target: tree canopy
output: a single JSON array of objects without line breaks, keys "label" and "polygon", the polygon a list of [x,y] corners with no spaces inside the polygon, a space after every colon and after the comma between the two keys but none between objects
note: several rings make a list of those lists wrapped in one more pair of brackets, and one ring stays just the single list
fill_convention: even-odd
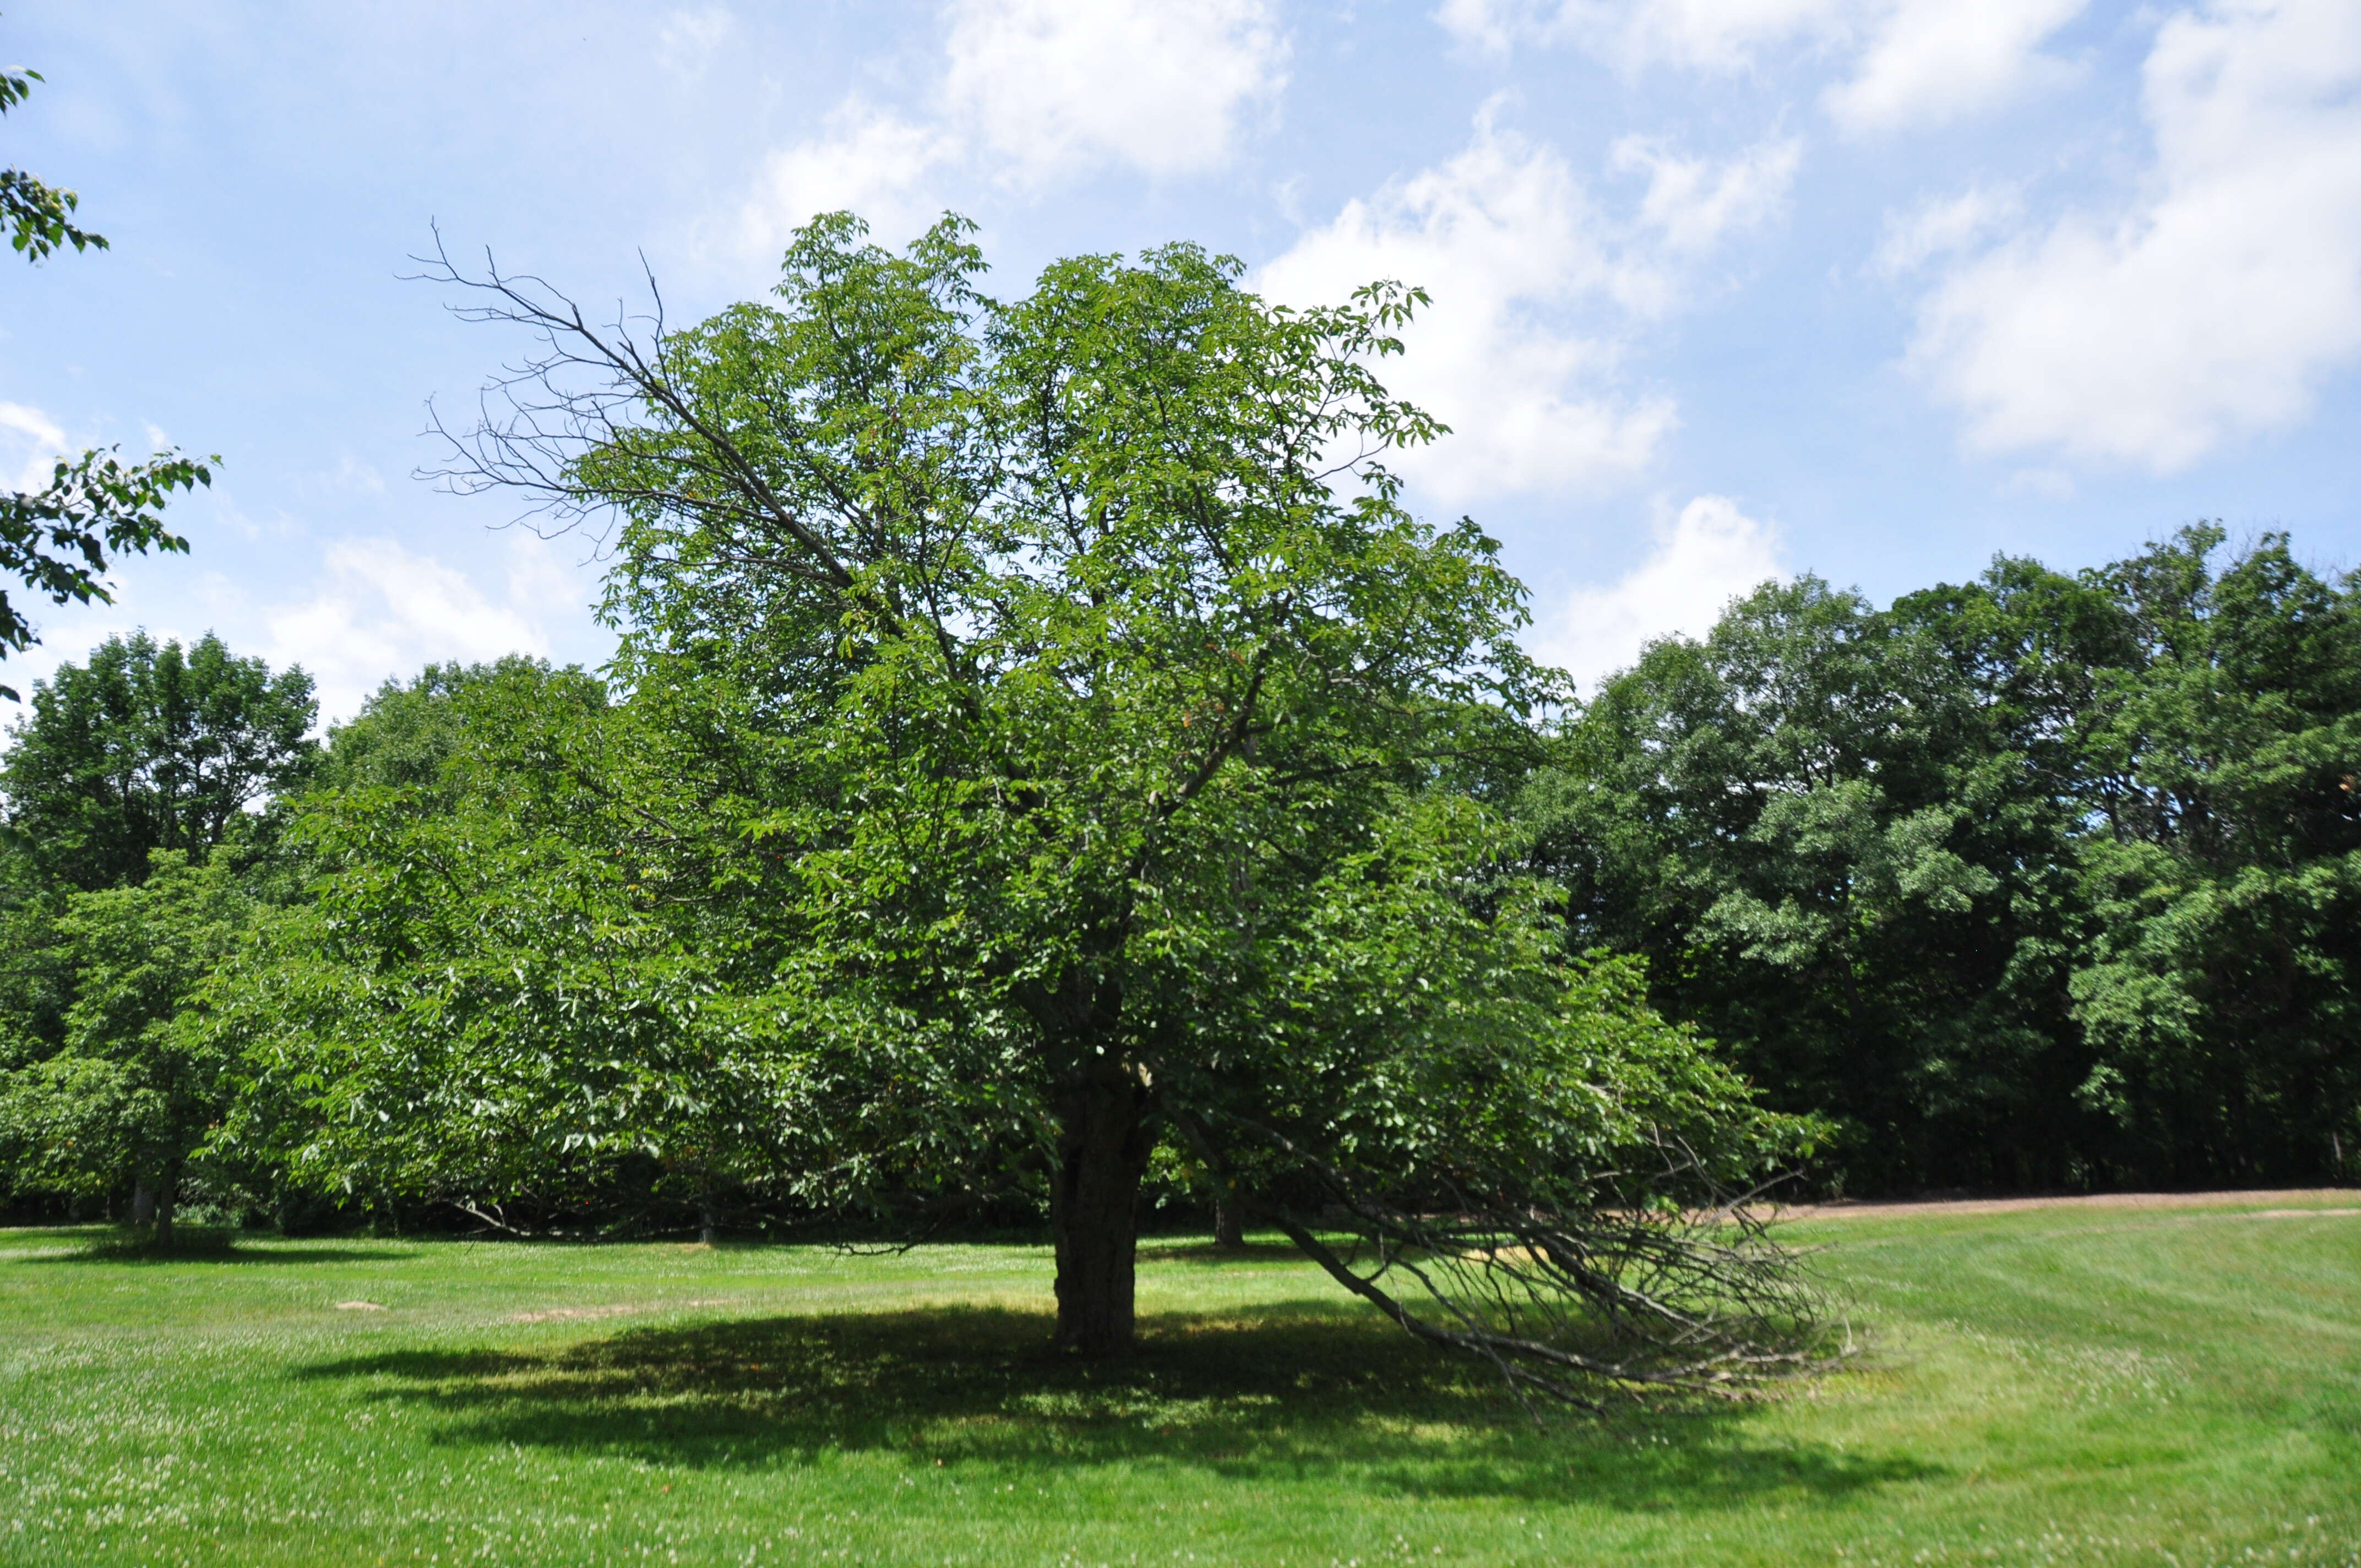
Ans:
[{"label": "tree canopy", "polygon": [[68,661],[36,688],[29,713],[11,727],[13,743],[0,770],[7,831],[41,876],[86,890],[118,885],[144,878],[153,851],[170,849],[199,861],[235,831],[248,828],[247,811],[300,783],[315,748],[307,736],[317,711],[311,680],[299,667],[273,674],[259,658],[236,658],[210,632],[185,650],[174,640],[159,644],[144,631],[106,639],[81,665]]},{"label": "tree canopy", "polygon": [[1646,956],[1656,1003],[1729,1043],[1774,1102],[1841,1118],[1827,1173],[1871,1188],[1940,1185],[2069,1187],[2312,1179],[2341,1174],[2361,1128],[2361,1060],[2353,1045],[2361,881],[2361,577],[2332,583],[2301,565],[2278,534],[2220,564],[2221,530],[2203,525],[2110,566],[2070,576],[2002,558],[1977,582],[1906,595],[1883,612],[1815,578],[1766,587],[1735,604],[1706,639],[1657,643],[1569,724],[1521,806],[1537,837],[1537,864],[1568,884],[1574,940]]},{"label": "tree canopy", "polygon": [[237,1081],[237,1058],[190,1007],[194,991],[227,959],[257,910],[222,861],[192,866],[184,852],[166,850],[141,884],[74,894],[54,923],[45,965],[68,998],[54,1042],[42,1039],[38,1022],[8,1006],[23,991],[0,981],[0,1167],[9,1189],[96,1194],[128,1185],[151,1196],[157,1244],[169,1246],[183,1173],[225,1117]]},{"label": "tree canopy", "polygon": [[[1751,1235],[1666,1249],[1665,1228],[1598,1214],[1752,1174],[1808,1132],[1763,1112],[1698,1038],[1653,1016],[1626,967],[1568,959],[1544,888],[1514,868],[1481,782],[1524,765],[1549,684],[1517,647],[1524,594],[1472,523],[1433,529],[1404,510],[1384,457],[1437,429],[1377,379],[1418,296],[1384,284],[1329,310],[1278,310],[1238,287],[1238,264],[1187,247],[1056,262],[1019,301],[986,297],[982,258],[955,218],[894,255],[840,214],[799,234],[774,298],[642,342],[599,328],[531,279],[473,277],[478,315],[538,332],[544,352],[502,388],[513,414],[457,436],[456,483],[522,487],[561,520],[613,519],[617,706],[522,674],[455,696],[461,740],[434,784],[358,789],[324,805],[308,829],[332,870],[302,952],[264,966],[282,990],[224,1025],[256,1031],[272,1085],[318,1085],[291,1157],[320,1171],[463,1186],[595,1180],[631,1159],[687,1192],[751,1185],[806,1208],[919,1220],[1012,1192],[1045,1202],[1059,1250],[1060,1343],[1093,1355],[1128,1348],[1138,1189],[1159,1143],[1171,1146],[1418,1331],[1494,1355],[1542,1387],[1580,1369],[1573,1320],[1646,1299],[1703,1338],[1642,1332],[1618,1366],[1633,1377],[1742,1378],[1795,1352],[1767,1347],[1800,1299],[1748,1293]],[[1342,1224],[1371,1242],[1379,1273],[1416,1249],[1467,1266],[1425,1271],[1435,1304],[1415,1311],[1314,1233]],[[1704,1366],[1736,1337],[1766,1348]]]}]

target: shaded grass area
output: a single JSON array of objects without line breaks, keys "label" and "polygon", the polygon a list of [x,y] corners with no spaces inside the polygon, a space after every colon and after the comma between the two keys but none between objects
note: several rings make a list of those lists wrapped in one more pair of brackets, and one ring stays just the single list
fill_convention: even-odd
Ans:
[{"label": "shaded grass area", "polygon": [[2361,1563],[2361,1216],[2198,1213],[1862,1218],[1808,1233],[1873,1336],[1858,1368],[1763,1406],[1630,1409],[1533,1425],[1485,1371],[1421,1349],[1274,1247],[1238,1257],[1182,1243],[1149,1246],[1142,1268],[1145,1354],[1112,1367],[1047,1358],[1049,1260],[1040,1248],[950,1246],[880,1259],[816,1249],[369,1242],[244,1243],[156,1260],[100,1232],[0,1232],[0,1563]]},{"label": "shaded grass area", "polygon": [[[763,1319],[629,1332],[550,1351],[401,1351],[304,1366],[297,1376],[369,1379],[369,1399],[421,1403],[451,1415],[445,1441],[527,1445],[688,1467],[759,1467],[833,1453],[891,1453],[942,1464],[1012,1466],[1036,1472],[1115,1464],[1190,1466],[1247,1481],[1278,1471],[1301,1480],[1352,1472],[1400,1495],[1558,1500],[1573,1493],[1619,1508],[1677,1507],[1707,1486],[1720,1506],[1777,1490],[1833,1494],[1926,1472],[1909,1460],[1850,1457],[1806,1445],[1756,1449],[1709,1430],[1717,1411],[1634,1412],[1618,1430],[1657,1439],[1632,1451],[1552,1442],[1482,1373],[1414,1345],[1389,1324],[1366,1315],[1341,1321],[1326,1304],[1288,1303],[1247,1321],[1169,1314],[1145,1324],[1145,1354],[1130,1363],[1098,1365],[1040,1354],[1053,1323],[1045,1314],[968,1308]],[[1457,1440],[1441,1446],[1421,1437],[1442,1431]]]}]

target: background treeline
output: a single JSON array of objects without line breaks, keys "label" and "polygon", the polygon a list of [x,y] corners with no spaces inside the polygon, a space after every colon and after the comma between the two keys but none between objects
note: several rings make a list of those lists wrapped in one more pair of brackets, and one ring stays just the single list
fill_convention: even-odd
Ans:
[{"label": "background treeline", "polygon": [[[1883,610],[1811,577],[1736,601],[1702,641],[1671,639],[1522,749],[1500,748],[1504,770],[1455,786],[1510,806],[1510,858],[1564,891],[1565,941],[1642,958],[1652,1001],[1734,1057],[1773,1107],[1814,1114],[1829,1128],[1807,1172],[1817,1186],[1859,1193],[1948,1187],[2016,1190],[2345,1179],[2361,1144],[2361,575],[2333,582],[2305,568],[2275,534],[2238,553],[2199,527],[2111,566],[2070,576],[2002,558],[1979,581],[1907,595]],[[664,1053],[704,1050],[730,964],[759,959],[702,927],[696,941],[642,944],[652,962],[617,963],[636,938],[618,923],[646,867],[645,782],[610,795],[607,776],[673,772],[723,799],[741,759],[653,746],[599,681],[521,658],[390,683],[322,746],[308,678],[234,656],[214,638],[185,650],[142,635],[60,667],[9,732],[0,855],[0,1181],[23,1216],[318,1223],[399,1210],[406,1168],[460,1173],[456,1191],[541,1221],[559,1212],[678,1226],[778,1218],[744,1209],[724,1156],[768,1135],[710,1098],[674,1094]],[[373,1135],[358,1098],[338,1110],[334,1041],[291,1065],[256,1058],[240,1042],[335,1016],[354,975],[403,964],[445,978],[412,1005],[497,1009],[516,1038],[546,1041],[550,1094],[584,1091],[669,1128],[662,1158],[585,1150],[578,1182],[551,1186],[570,1156],[478,1106],[405,1124],[438,1130],[351,1157]],[[434,890],[439,866],[501,867],[470,900]],[[1160,1155],[1150,1188],[1166,1201],[1191,1203],[1192,1172]],[[273,1030],[241,1030],[240,1009],[273,1011]]]},{"label": "background treeline", "polygon": [[2221,530],[2197,526],[2114,565],[2072,576],[2003,557],[1976,583],[1909,594],[1883,610],[1810,577],[1739,600],[1704,641],[1661,641],[1578,712],[1526,797],[1541,861],[1569,890],[1572,940],[1645,955],[1657,1004],[1725,1042],[1774,1102],[1838,1119],[1821,1178],[1860,1191],[1936,1186],[2077,1188],[2339,1179],[2352,1171],[2361,1102],[2361,576],[2324,582],[2271,534],[2225,561]]}]

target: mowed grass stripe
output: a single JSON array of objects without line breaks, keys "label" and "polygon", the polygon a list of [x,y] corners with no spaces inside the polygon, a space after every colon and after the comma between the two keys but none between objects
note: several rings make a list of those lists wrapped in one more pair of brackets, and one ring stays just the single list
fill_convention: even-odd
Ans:
[{"label": "mowed grass stripe", "polygon": [[1414,1346],[1278,1247],[1234,1261],[1181,1239],[1147,1246],[1140,1289],[1148,1351],[1134,1365],[1093,1368],[1044,1359],[1050,1260],[1042,1247],[962,1245],[861,1258],[820,1248],[544,1245],[405,1241],[243,1242],[215,1255],[159,1262],[112,1251],[100,1233],[0,1232],[0,1561],[10,1563],[2361,1563],[2361,1216],[2259,1220],[2221,1210],[1879,1215],[1798,1223],[1866,1332],[1858,1367],[1773,1403],[1720,1410],[1630,1409],[1533,1426],[1483,1372]]}]

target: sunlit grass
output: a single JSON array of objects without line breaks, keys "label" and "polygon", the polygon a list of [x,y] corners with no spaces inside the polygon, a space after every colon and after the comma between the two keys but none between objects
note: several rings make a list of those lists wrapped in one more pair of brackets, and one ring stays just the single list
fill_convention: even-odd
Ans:
[{"label": "sunlit grass", "polygon": [[1044,1359],[1049,1261],[1041,1248],[949,1246],[883,1259],[778,1247],[567,1246],[354,1240],[250,1242],[169,1261],[115,1249],[101,1232],[0,1232],[0,1561],[11,1563],[2361,1563],[2361,1213],[2051,1212],[1860,1219],[1807,1229],[1872,1338],[1859,1368],[1769,1404],[1718,1412],[1630,1410],[1533,1427],[1485,1373],[1413,1346],[1277,1248],[1235,1261],[1183,1243],[1151,1245],[1142,1281],[1148,1354],[1099,1368]]}]

